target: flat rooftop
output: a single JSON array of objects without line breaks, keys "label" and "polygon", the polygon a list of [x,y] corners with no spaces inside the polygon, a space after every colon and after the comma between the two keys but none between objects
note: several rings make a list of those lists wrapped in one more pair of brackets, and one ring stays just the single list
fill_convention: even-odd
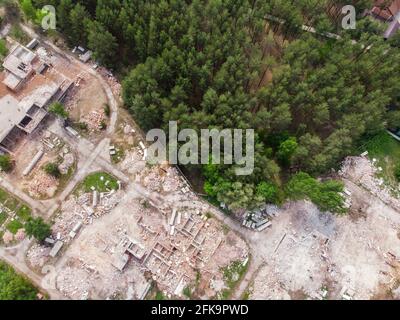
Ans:
[{"label": "flat rooftop", "polygon": [[23,46],[18,44],[12,49],[10,53],[5,59],[3,63],[4,68],[6,73],[6,76],[3,82],[6,86],[13,90],[17,89],[19,85],[33,73],[33,67],[32,65],[35,60],[37,55],[28,49]]},{"label": "flat rooftop", "polygon": [[36,56],[37,55],[21,45],[17,45],[4,60],[3,66],[7,71],[12,73],[15,76],[21,79],[25,79],[29,75],[32,70],[32,66],[31,65]]},{"label": "flat rooftop", "polygon": [[20,106],[18,101],[10,95],[6,95],[0,99],[0,141],[2,141],[16,125],[20,123],[24,118],[27,112]]}]

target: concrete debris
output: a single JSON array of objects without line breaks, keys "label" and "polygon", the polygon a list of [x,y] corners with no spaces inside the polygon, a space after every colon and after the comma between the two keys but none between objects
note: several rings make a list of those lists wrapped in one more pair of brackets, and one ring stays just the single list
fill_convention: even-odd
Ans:
[{"label": "concrete debris", "polygon": [[55,240],[51,238],[47,238],[46,237],[45,242],[51,245],[54,245],[55,244]]},{"label": "concrete debris", "polygon": [[75,158],[73,154],[71,153],[64,154],[63,161],[58,167],[62,175],[68,174],[70,168],[74,165],[75,161]]},{"label": "concrete debris", "polygon": [[53,258],[57,256],[57,255],[61,249],[63,247],[64,243],[63,241],[57,241],[54,245],[49,254],[49,256]]},{"label": "concrete debris", "polygon": [[69,234],[70,238],[73,239],[75,238],[78,232],[82,226],[82,222],[80,221],[78,222],[77,222],[75,226],[73,228]]},{"label": "concrete debris", "polygon": [[45,196],[49,198],[53,197],[56,192],[58,188],[59,182],[56,178],[47,174],[42,170],[38,170],[36,174],[33,179],[29,182],[28,187],[28,191],[31,196],[38,198]]},{"label": "concrete debris", "polygon": [[125,135],[128,135],[136,133],[136,130],[133,128],[128,124],[127,124],[123,127],[123,131]]},{"label": "concrete debris", "polygon": [[73,137],[79,138],[80,136],[78,132],[74,129],[71,127],[68,126],[65,128],[68,133]]},{"label": "concrete debris", "polygon": [[3,235],[2,239],[3,241],[6,245],[14,241],[14,236],[10,231],[6,230]]},{"label": "concrete debris", "polygon": [[27,167],[23,172],[23,175],[26,176],[30,173],[40,160],[44,154],[44,152],[42,148],[41,150],[39,150]]},{"label": "concrete debris", "polygon": [[96,111],[93,111],[86,115],[85,115],[81,118],[81,122],[82,122],[86,123],[90,132],[94,132],[98,131],[102,129],[102,126],[106,119],[105,115],[104,110],[100,110]]},{"label": "concrete debris", "polygon": [[343,163],[339,173],[341,177],[348,179],[362,186],[386,204],[400,211],[400,200],[392,195],[399,191],[385,185],[383,179],[376,176],[380,169],[375,166],[376,159],[370,160],[364,157],[347,157]]},{"label": "concrete debris", "polygon": [[[113,190],[109,192],[99,193],[97,191],[93,191],[93,193],[86,193],[78,197],[76,196],[72,196],[64,202],[61,208],[61,213],[56,217],[53,229],[53,234],[59,234],[61,239],[63,239],[67,242],[74,238],[76,235],[78,230],[74,230],[78,224],[79,228],[83,225],[91,224],[94,218],[98,218],[110,212],[119,202],[123,195],[123,191],[117,191]],[[97,193],[97,205],[93,207],[93,194]]]},{"label": "concrete debris", "polygon": [[30,265],[31,266],[35,269],[39,269],[41,268],[48,263],[50,251],[51,251],[51,247],[46,246],[42,246],[38,244],[35,244],[28,250],[27,255],[27,259]]}]

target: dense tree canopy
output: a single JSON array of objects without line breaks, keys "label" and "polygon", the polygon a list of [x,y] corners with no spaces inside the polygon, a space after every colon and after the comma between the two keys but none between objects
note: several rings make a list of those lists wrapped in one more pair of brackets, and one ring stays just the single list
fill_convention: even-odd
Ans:
[{"label": "dense tree canopy", "polygon": [[[144,130],[166,126],[170,120],[177,120],[180,128],[254,128],[256,132],[255,170],[251,176],[235,176],[233,165],[216,167],[204,166],[205,192],[234,209],[255,206],[265,201],[280,202],[282,185],[293,173],[301,171],[314,175],[324,173],[336,166],[344,156],[352,153],[366,135],[375,133],[385,128],[388,124],[399,125],[400,54],[393,42],[385,42],[381,35],[381,25],[369,18],[361,18],[364,10],[371,7],[372,1],[308,0],[293,1],[281,0],[195,0],[191,1],[177,0],[94,0],[88,1],[66,0],[32,0],[35,7],[52,2],[57,7],[59,28],[73,45],[86,44],[95,52],[96,60],[120,70],[131,69],[123,82],[124,103]],[[342,5],[354,4],[359,17],[357,30],[341,30]],[[299,27],[303,24],[314,26],[318,34],[303,32]],[[333,39],[320,35],[326,31],[340,33],[341,39]],[[312,197],[317,202],[325,196]],[[328,191],[337,190],[328,184]],[[321,206],[326,209],[333,206]]]}]

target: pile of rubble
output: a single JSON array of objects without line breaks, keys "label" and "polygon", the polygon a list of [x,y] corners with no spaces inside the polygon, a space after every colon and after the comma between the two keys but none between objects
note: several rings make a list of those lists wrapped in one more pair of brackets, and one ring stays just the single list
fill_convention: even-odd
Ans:
[{"label": "pile of rubble", "polygon": [[95,132],[100,130],[103,129],[104,121],[105,123],[106,117],[103,109],[98,111],[93,111],[88,114],[84,115],[81,119],[81,122],[86,123],[90,132]]},{"label": "pile of rubble", "polygon": [[264,299],[269,300],[290,300],[291,298],[288,292],[287,288],[284,287],[282,282],[278,281],[274,268],[267,264],[265,264],[260,268],[255,277],[254,282],[256,285],[250,286],[249,290],[252,300]]},{"label": "pile of rubble", "polygon": [[144,169],[146,164],[145,163],[142,159],[142,158],[136,150],[132,151],[134,152],[128,152],[123,160],[119,165],[121,170],[124,171],[128,172],[130,174],[135,174],[139,172],[143,169]]},{"label": "pile of rubble", "polygon": [[35,244],[28,250],[27,254],[27,258],[31,266],[36,269],[41,268],[46,265],[49,259],[49,254],[51,249],[49,247],[38,245],[40,244]]},{"label": "pile of rubble", "polygon": [[92,286],[92,281],[93,280],[89,279],[90,274],[83,266],[81,261],[79,268],[71,267],[67,267],[63,269],[59,272],[56,280],[58,289],[65,295],[75,300],[85,300],[89,299],[89,292]]},{"label": "pile of rubble", "polygon": [[73,230],[75,234],[78,230],[74,231],[79,223],[86,225],[91,224],[95,218],[98,218],[110,212],[119,202],[123,196],[123,192],[112,190],[111,192],[99,193],[96,190],[91,193],[86,193],[78,197],[76,196],[72,196],[62,204],[61,210],[61,214],[57,216],[53,228],[53,232],[58,240],[68,241],[71,238],[75,238],[70,234]]},{"label": "pile of rubble", "polygon": [[29,194],[34,197],[39,198],[45,196],[50,198],[53,197],[56,192],[58,188],[59,183],[57,179],[47,174],[43,171],[39,169],[33,179],[29,182],[28,189]]},{"label": "pile of rubble", "polygon": [[64,142],[57,136],[49,131],[45,131],[45,132],[41,141],[45,149],[45,150],[50,151],[56,148],[59,148],[63,146],[64,144]]},{"label": "pile of rubble", "polygon": [[158,167],[147,168],[141,172],[141,181],[143,185],[149,190],[159,192],[163,191],[166,193],[172,193],[179,190],[181,194],[189,195],[191,193],[191,189],[187,181],[179,175],[178,170],[174,167],[169,167],[156,166]]},{"label": "pile of rubble", "polygon": [[178,173],[176,169],[172,167],[169,167],[167,170],[166,176],[164,181],[163,184],[163,190],[168,193],[171,192],[173,192],[177,190],[181,187],[182,183],[182,182],[179,178],[179,177]]},{"label": "pile of rubble", "polygon": [[73,165],[75,161],[75,158],[73,154],[71,153],[64,153],[62,162],[58,167],[60,171],[60,173],[64,175],[67,174],[69,170]]},{"label": "pile of rubble", "polygon": [[[65,98],[64,97],[63,103],[65,107],[66,111],[70,112],[75,109],[78,103],[77,99],[75,98],[81,88],[77,86],[72,86],[72,87],[68,92],[68,93]],[[82,80],[81,83],[82,85]]]},{"label": "pile of rubble", "polygon": [[383,178],[378,178],[377,175],[383,169],[375,166],[376,162],[376,159],[372,159],[372,161],[365,157],[347,157],[344,161],[341,168],[339,172],[338,172],[340,176],[350,180],[357,184],[362,186],[386,204],[396,209],[396,210],[400,210],[400,200],[394,197],[391,191],[385,186]]},{"label": "pile of rubble", "polygon": [[143,184],[147,189],[153,191],[160,192],[163,182],[164,179],[157,170],[151,170],[147,171],[147,169],[145,173],[144,172]]}]

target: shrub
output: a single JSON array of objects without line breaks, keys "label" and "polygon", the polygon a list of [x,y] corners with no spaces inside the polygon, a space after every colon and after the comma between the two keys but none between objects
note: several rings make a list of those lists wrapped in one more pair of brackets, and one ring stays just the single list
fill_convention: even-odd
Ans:
[{"label": "shrub", "polygon": [[398,182],[399,181],[400,183],[400,164],[397,164],[394,171],[394,174]]},{"label": "shrub", "polygon": [[277,187],[274,185],[270,183],[266,182],[261,182],[258,186],[257,184],[257,189],[256,191],[258,195],[262,196],[265,200],[266,202],[271,203],[275,203],[277,200]]},{"label": "shrub", "polygon": [[307,198],[311,200],[321,211],[329,211],[335,213],[342,214],[347,211],[344,206],[345,198],[340,194],[343,192],[344,186],[342,182],[334,180],[328,180],[324,182],[320,182],[306,173],[302,172],[299,172],[291,178],[286,187],[286,193],[289,199],[294,200],[301,200]]},{"label": "shrub", "polygon": [[107,104],[105,104],[104,107],[104,112],[107,117],[110,117],[111,111],[110,106]]},{"label": "shrub", "polygon": [[12,161],[9,155],[0,155],[0,168],[2,171],[9,172],[12,168]]},{"label": "shrub", "polygon": [[7,56],[8,52],[8,50],[6,46],[6,43],[4,39],[0,39],[0,57],[4,57]]},{"label": "shrub", "polygon": [[58,179],[61,175],[61,173],[57,165],[58,164],[53,163],[49,163],[45,165],[44,170],[47,174],[52,176]]},{"label": "shrub", "polygon": [[79,122],[78,127],[79,125],[79,129],[86,131],[88,130],[88,126],[87,123],[83,122]]},{"label": "shrub", "polygon": [[107,125],[105,121],[103,120],[100,125],[100,129],[103,130],[105,130],[107,127]]},{"label": "shrub", "polygon": [[48,110],[49,112],[54,114],[57,116],[58,116],[63,119],[67,119],[69,117],[69,113],[65,110],[64,105],[59,102],[54,102],[56,103],[51,104]]},{"label": "shrub", "polygon": [[29,218],[25,225],[26,234],[30,237],[33,237],[39,241],[42,242],[48,237],[51,235],[51,230],[50,226],[46,223],[44,221],[42,218]]}]

